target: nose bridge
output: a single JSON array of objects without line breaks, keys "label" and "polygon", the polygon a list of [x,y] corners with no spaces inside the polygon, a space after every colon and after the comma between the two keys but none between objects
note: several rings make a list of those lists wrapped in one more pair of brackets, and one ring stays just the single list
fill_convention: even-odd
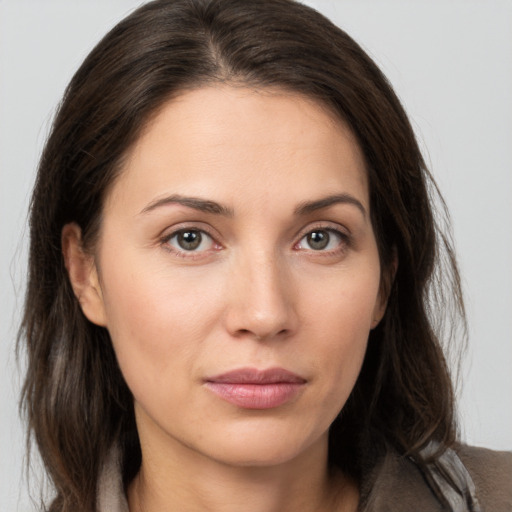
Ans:
[{"label": "nose bridge", "polygon": [[293,302],[293,286],[291,276],[285,260],[271,248],[261,246],[256,249],[241,251],[238,256],[231,286],[230,294],[229,319],[229,329],[233,334],[250,333],[256,337],[261,339],[292,332],[295,328],[296,320],[295,310]]}]

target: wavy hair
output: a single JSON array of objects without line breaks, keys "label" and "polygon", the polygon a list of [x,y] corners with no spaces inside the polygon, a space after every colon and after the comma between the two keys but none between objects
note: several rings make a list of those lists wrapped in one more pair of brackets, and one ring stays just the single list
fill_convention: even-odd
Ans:
[{"label": "wavy hair", "polygon": [[[456,440],[453,390],[441,342],[452,344],[457,333],[450,328],[455,318],[465,321],[458,271],[448,235],[439,228],[433,205],[437,203],[441,216],[446,210],[424,161],[405,111],[382,72],[353,39],[313,9],[291,0],[160,0],[142,5],[110,31],[89,54],[67,87],[42,154],[30,207],[30,244],[27,294],[18,344],[26,352],[28,364],[21,405],[28,422],[28,440],[35,440],[56,495],[49,506],[51,512],[94,512],[97,479],[110,447],[120,445],[124,480],[128,483],[138,471],[142,457],[134,418],[133,399],[118,366],[108,331],[86,320],[69,282],[62,255],[61,232],[65,223],[74,222],[81,226],[85,248],[94,252],[105,198],[122,169],[123,157],[160,106],[184,91],[210,84],[224,83],[261,88],[277,88],[307,96],[327,107],[351,128],[364,154],[369,178],[371,217],[378,243],[382,272],[382,285],[389,294],[388,307],[381,324],[371,332],[363,368],[349,400],[330,429],[329,462],[359,479],[389,449],[421,459],[420,450],[433,439],[448,447]],[[448,313],[447,329],[439,328]],[[393,277],[393,263],[397,258],[399,265]]]}]

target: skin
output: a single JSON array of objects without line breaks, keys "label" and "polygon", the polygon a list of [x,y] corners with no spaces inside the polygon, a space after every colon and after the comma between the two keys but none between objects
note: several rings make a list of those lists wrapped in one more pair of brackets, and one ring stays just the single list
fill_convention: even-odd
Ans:
[{"label": "skin", "polygon": [[[108,329],[125,379],[133,394],[143,457],[141,470],[127,491],[131,510],[162,511],[271,511],[356,510],[358,498],[356,484],[341,474],[327,471],[328,428],[347,400],[361,368],[369,332],[384,315],[385,301],[379,290],[381,268],[371,221],[367,175],[362,154],[350,130],[319,104],[298,95],[276,91],[220,86],[192,90],[164,105],[126,157],[125,167],[106,200],[99,242],[92,256],[81,248],[80,228],[72,223],[63,228],[64,256],[73,287],[87,318]],[[284,368],[307,380],[293,399],[278,407],[261,410],[244,409],[219,398],[204,385],[204,378],[241,367]],[[176,233],[179,229],[202,231],[203,242],[196,250],[184,250]],[[223,206],[223,212],[201,211],[188,204],[175,203],[176,195],[211,201]],[[331,238],[327,247],[312,246],[307,235],[313,232]],[[334,195],[338,200],[306,209],[300,207]]]}]

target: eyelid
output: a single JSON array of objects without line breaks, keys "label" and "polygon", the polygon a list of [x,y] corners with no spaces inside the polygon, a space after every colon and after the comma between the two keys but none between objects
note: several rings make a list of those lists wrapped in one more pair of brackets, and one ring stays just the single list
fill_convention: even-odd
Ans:
[{"label": "eyelid", "polygon": [[[218,250],[224,248],[223,244],[219,242],[220,236],[211,226],[202,222],[191,221],[187,222],[185,221],[169,227],[162,231],[158,238],[160,244],[168,251],[176,255],[185,257],[191,259],[204,257],[211,252],[211,249],[200,252],[180,250],[168,244],[169,240],[180,232],[188,230],[200,232],[211,238],[214,245],[214,250]],[[348,228],[338,223],[330,221],[316,221],[302,228],[294,238],[295,240],[293,247],[296,248],[303,238],[314,230],[321,230],[334,232],[344,240],[340,245],[341,247],[334,250],[323,251],[310,249],[300,249],[309,252],[314,252],[318,255],[330,255],[343,250],[352,245],[352,234]]]},{"label": "eyelid", "polygon": [[303,239],[303,238],[312,232],[321,230],[335,233],[342,238],[342,242],[339,247],[333,250],[322,251],[322,250],[315,251],[314,249],[300,249],[302,250],[314,253],[319,256],[324,255],[331,255],[347,249],[352,243],[352,236],[349,230],[340,224],[329,221],[319,221],[308,225],[300,231],[296,238],[296,242],[294,244],[294,249]]},{"label": "eyelid", "polygon": [[205,233],[221,245],[218,241],[220,237],[219,233],[209,225],[202,222],[192,221],[183,221],[185,222],[180,222],[171,226],[167,226],[158,236],[158,240],[168,239],[179,232],[188,230],[195,231],[199,231]]},{"label": "eyelid", "polygon": [[[171,227],[166,228],[158,238],[160,245],[167,251],[177,256],[190,259],[192,260],[205,257],[214,250],[216,251],[222,248],[222,244],[218,240],[218,236],[212,232],[215,231],[209,226],[202,224],[204,223],[187,222],[183,222]],[[169,244],[169,241],[178,234],[185,231],[197,231],[209,237],[212,241],[214,247],[203,251],[191,251],[181,250],[178,248]]]},{"label": "eyelid", "polygon": [[350,230],[341,224],[330,221],[316,221],[306,226],[299,231],[295,238],[298,240],[302,239],[306,235],[315,230],[322,230],[339,232],[341,236],[348,237],[352,237]]}]

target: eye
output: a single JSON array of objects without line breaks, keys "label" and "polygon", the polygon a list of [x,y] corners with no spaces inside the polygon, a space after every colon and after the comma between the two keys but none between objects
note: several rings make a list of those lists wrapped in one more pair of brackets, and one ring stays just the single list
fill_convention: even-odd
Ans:
[{"label": "eye", "polygon": [[178,252],[201,252],[206,251],[214,247],[215,244],[211,236],[202,230],[194,229],[183,229],[174,233],[170,236],[166,238],[165,242]]},{"label": "eye", "polygon": [[334,251],[344,244],[347,236],[333,229],[316,229],[311,231],[301,238],[297,246],[298,249],[301,249],[317,251]]}]

